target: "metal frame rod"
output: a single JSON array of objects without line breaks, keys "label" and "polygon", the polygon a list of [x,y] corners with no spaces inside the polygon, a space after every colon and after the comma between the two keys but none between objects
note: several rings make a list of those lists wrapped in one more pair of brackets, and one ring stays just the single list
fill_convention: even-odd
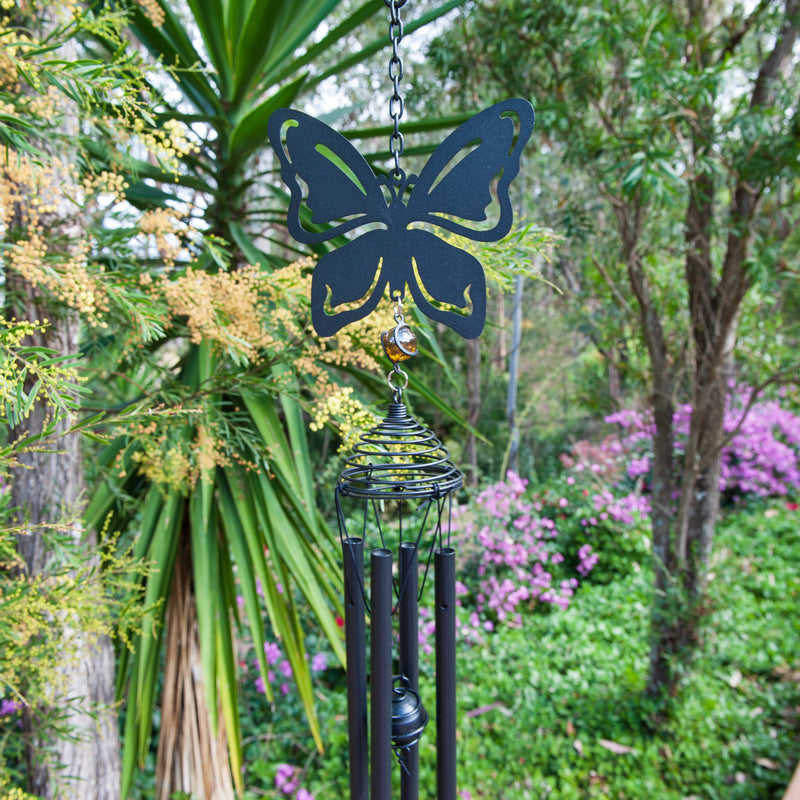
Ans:
[{"label": "metal frame rod", "polygon": [[[400,672],[407,681],[408,688],[417,692],[419,679],[418,648],[418,548],[413,542],[401,542],[399,553],[399,583],[400,587],[399,610],[399,662]],[[419,746],[415,743],[404,753],[403,757],[406,768],[400,772],[401,800],[419,800]]]},{"label": "metal frame rod", "polygon": [[347,672],[348,736],[350,775],[350,800],[369,800],[366,653],[364,579],[364,544],[362,538],[347,538],[342,540],[345,596],[345,637]]},{"label": "metal frame rod", "polygon": [[456,650],[455,557],[455,549],[448,547],[434,550],[435,588],[436,655],[436,715],[437,737],[437,800],[456,800]]},{"label": "metal frame rod", "polygon": [[384,548],[371,551],[371,689],[370,698],[371,780],[372,800],[391,800],[392,746],[391,734],[392,668],[392,552]]}]

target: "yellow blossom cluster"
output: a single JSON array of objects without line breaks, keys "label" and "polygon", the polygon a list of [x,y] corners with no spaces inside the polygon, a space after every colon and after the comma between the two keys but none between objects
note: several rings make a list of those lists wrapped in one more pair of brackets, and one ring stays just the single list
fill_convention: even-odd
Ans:
[{"label": "yellow blossom cluster", "polygon": [[16,241],[7,251],[7,265],[30,282],[48,291],[62,303],[80,312],[91,325],[102,327],[108,325],[101,317],[108,309],[108,300],[105,287],[99,275],[87,267],[88,244],[84,241],[78,240],[64,252],[50,253],[41,227],[30,230],[28,237]]},{"label": "yellow blossom cluster", "polygon": [[196,436],[192,447],[195,468],[193,472],[194,480],[198,478],[203,479],[217,466],[228,466],[230,461],[222,447],[222,441],[220,437],[214,435],[214,430],[205,424],[197,425]]},{"label": "yellow blossom cluster", "polygon": [[0,23],[0,41],[2,45],[0,49],[0,88],[13,92],[19,90],[19,71],[17,58],[20,49],[28,45],[31,41],[28,36],[13,28]]},{"label": "yellow blossom cluster", "polygon": [[374,373],[387,372],[386,364],[378,360],[374,354],[380,351],[380,333],[391,329],[397,324],[394,318],[395,305],[387,297],[377,310],[366,317],[345,327],[334,336],[324,339],[314,337],[313,342],[304,352],[300,363],[314,366],[323,373],[316,379],[314,390],[317,399],[312,408],[311,430],[318,431],[325,425],[332,425],[340,437],[339,453],[346,452],[352,449],[361,434],[378,421],[377,416],[364,405],[355,395],[352,388],[335,386],[330,381],[327,371],[322,371],[320,365],[340,367],[356,366]]},{"label": "yellow blossom cluster", "polygon": [[[35,37],[36,19],[40,16],[57,20],[64,38],[54,37],[47,44],[53,54],[72,32],[92,22],[76,15],[81,8],[77,0],[63,0],[55,6],[43,0],[0,0],[0,65],[0,113],[43,130],[42,136],[32,137],[31,147],[9,148],[0,170],[0,254],[4,267],[17,272],[53,298],[75,309],[93,326],[105,326],[104,317],[121,290],[92,258],[93,252],[103,252],[103,245],[87,233],[109,208],[123,201],[128,184],[122,167],[124,154],[131,146],[144,148],[146,159],[155,159],[177,171],[181,158],[197,149],[191,129],[178,120],[169,121],[161,128],[153,128],[141,93],[123,86],[113,75],[99,77],[61,70],[56,61],[41,57]],[[143,252],[143,243],[169,267],[186,254],[183,248],[187,229],[180,209],[146,212],[141,220],[141,235],[134,235],[127,244],[136,256]],[[91,172],[92,158],[78,158],[81,140],[65,127],[70,120],[77,126],[78,106],[82,104],[88,124],[96,124],[120,146],[110,148],[111,169]],[[163,6],[156,0],[142,0],[144,10],[158,26],[164,21]],[[105,21],[103,31],[109,32],[118,23]],[[101,108],[110,109],[110,117],[100,113]],[[64,59],[75,59],[68,52]]]},{"label": "yellow blossom cluster", "polygon": [[28,96],[26,110],[29,115],[41,121],[46,121],[52,123],[55,121],[61,100],[57,87],[49,86],[46,92],[34,94]]},{"label": "yellow blossom cluster", "polygon": [[36,796],[28,793],[17,787],[8,788],[8,784],[0,784],[0,788],[3,792],[1,796],[3,800],[35,800]]},{"label": "yellow blossom cluster", "polygon": [[105,191],[117,196],[124,190],[125,181],[112,173],[101,173],[80,182],[73,166],[54,156],[43,166],[24,154],[6,161],[0,171],[0,225],[11,242],[6,249],[7,266],[85,316],[90,325],[105,326],[101,316],[108,310],[108,294],[100,267],[90,268],[88,261],[90,241],[74,237],[73,229],[85,209],[88,197],[96,195],[98,191]]},{"label": "yellow blossom cluster", "polygon": [[168,143],[169,150],[181,156],[187,156],[199,152],[199,148],[196,142],[190,140],[187,136],[187,129],[184,123],[175,119],[169,119],[164,122],[162,133],[164,137],[164,141]]},{"label": "yellow blossom cluster", "polygon": [[139,472],[152,482],[181,491],[187,490],[190,486],[189,477],[192,471],[189,455],[179,444],[168,448],[162,447],[159,442],[145,439],[142,443],[142,449],[133,453],[132,458],[138,465]]},{"label": "yellow blossom cluster", "polygon": [[340,366],[351,364],[372,371],[383,371],[384,367],[372,354],[378,348],[382,332],[392,328],[397,324],[394,320],[394,305],[387,297],[385,302],[365,318],[355,321],[338,332],[334,338],[319,340],[320,358],[331,365]]},{"label": "yellow blossom cluster", "polygon": [[362,432],[376,424],[378,418],[355,396],[351,387],[342,387],[337,390],[317,400],[312,410],[312,419],[309,426],[312,431],[320,431],[326,424],[331,424],[336,428],[341,440],[339,452],[349,451],[357,441]]},{"label": "yellow blossom cluster", "polygon": [[19,154],[15,157],[4,160],[0,174],[0,224],[7,230],[13,227],[19,228],[28,225],[35,227],[40,224],[41,218],[47,214],[55,214],[58,210],[59,198],[63,196],[63,186],[68,182],[72,183],[76,177],[74,169],[60,159],[54,157],[48,161],[46,166],[39,164],[25,154]]},{"label": "yellow blossom cluster", "polygon": [[[230,465],[231,459],[225,449],[225,443],[213,424],[205,421],[197,424],[193,441],[175,434],[174,425],[165,419],[159,426],[153,421],[147,425],[134,427],[130,432],[142,448],[132,454],[132,459],[140,473],[153,482],[168,488],[183,492],[190,491],[199,480],[204,480],[215,467],[225,467]],[[119,477],[126,477],[121,458],[118,458]]]},{"label": "yellow blossom cluster", "polygon": [[139,231],[145,238],[152,237],[158,250],[159,258],[168,267],[173,267],[182,250],[181,235],[187,229],[183,221],[183,212],[170,208],[158,208],[145,211],[142,215],[138,224]]},{"label": "yellow blossom cluster", "polygon": [[[29,92],[21,92],[19,86],[7,86],[4,82],[10,75],[12,69],[3,58],[5,52],[0,46],[0,89],[5,90],[15,95],[14,102],[6,102],[0,103],[0,108],[5,115],[18,118],[22,116],[35,119],[39,123],[56,124],[61,100],[57,88],[53,86],[48,87],[46,91]],[[2,41],[3,33],[2,25],[0,28],[0,41]]]},{"label": "yellow blossom cluster", "polygon": [[17,387],[22,383],[22,372],[23,367],[16,358],[16,352],[22,345],[24,339],[44,330],[44,326],[25,321],[21,322],[0,319],[0,408],[10,408],[13,413],[16,402]]},{"label": "yellow blossom cluster", "polygon": [[[293,365],[295,373],[303,376],[307,383],[315,382],[315,395],[324,395],[330,390],[330,381],[322,363],[317,358],[318,348],[310,332],[308,308],[308,299],[310,292],[311,272],[314,262],[313,258],[307,257],[295,261],[284,267],[276,269],[270,274],[264,290],[269,312],[266,321],[273,333],[275,339],[285,347],[292,347],[294,354]],[[284,378],[287,382],[292,380],[286,373]]]},{"label": "yellow blossom cluster", "polygon": [[257,361],[259,349],[271,349],[276,343],[272,333],[261,323],[266,319],[267,307],[262,292],[267,283],[268,276],[255,267],[249,267],[239,271],[211,273],[190,268],[182,275],[173,279],[165,276],[158,284],[173,315],[185,318],[193,342],[198,343],[204,339],[218,343],[229,353]]},{"label": "yellow blossom cluster", "polygon": [[198,145],[188,137],[188,129],[182,122],[175,120],[170,120],[161,128],[151,128],[140,116],[131,121],[130,126],[133,132],[147,151],[155,156],[165,169],[177,174],[180,167],[180,156],[185,156],[199,151]]},{"label": "yellow blossom cluster", "polygon": [[[113,542],[104,536],[100,567],[94,559],[79,558],[73,544],[62,542],[64,558],[51,559],[46,572],[29,576],[26,570],[18,568],[4,574],[0,590],[0,603],[3,609],[3,646],[0,650],[0,681],[4,696],[34,708],[53,705],[70,690],[65,681],[71,667],[77,665],[99,638],[113,634],[126,644],[141,627],[145,612],[141,604],[130,603],[130,598],[148,575],[150,567],[135,560],[130,552],[118,556]],[[19,564],[14,553],[13,543],[15,535],[29,535],[34,530],[55,532],[68,530],[74,523],[69,519],[60,519],[58,523],[0,528],[0,564],[6,571]],[[34,800],[34,796],[10,786],[8,770],[0,770],[0,799],[5,800]]]},{"label": "yellow blossom cluster", "polygon": [[137,0],[138,4],[153,26],[157,28],[162,26],[165,21],[165,13],[157,1],[158,0]]},{"label": "yellow blossom cluster", "polygon": [[372,355],[379,347],[381,332],[394,326],[394,304],[388,300],[368,316],[345,327],[332,337],[320,338],[313,333],[309,317],[309,299],[314,258],[303,258],[273,272],[269,279],[269,291],[275,306],[270,312],[270,325],[278,328],[277,334],[282,340],[302,343],[302,348],[294,362],[296,371],[314,382],[313,392],[318,398],[331,394],[332,385],[327,367],[355,366],[373,372],[381,372],[384,366]]},{"label": "yellow blossom cluster", "polygon": [[[340,331],[336,336],[321,339],[314,334],[310,320],[310,285],[314,262],[313,258],[304,258],[270,272],[251,265],[239,270],[210,272],[191,266],[180,274],[170,273],[154,279],[149,273],[140,276],[140,284],[158,300],[166,302],[172,318],[187,326],[191,342],[211,341],[230,356],[253,363],[281,354],[283,361],[292,368],[278,373],[277,381],[285,381],[287,389],[295,387],[297,377],[312,396],[312,430],[318,430],[327,424],[337,430],[346,449],[366,425],[374,424],[375,419],[349,388],[341,388],[336,381],[334,368],[354,366],[381,374],[387,368],[376,355],[380,350],[380,334],[394,327],[395,304],[387,298],[378,311]],[[183,480],[187,485],[212,466],[220,464],[221,453],[212,447],[213,439],[198,427],[198,436],[190,452],[173,452],[162,442],[139,455],[140,468],[155,480],[175,485]],[[169,223],[167,216],[154,214],[143,221],[142,229],[154,234]]]},{"label": "yellow blossom cluster", "polygon": [[46,351],[36,347],[50,324],[46,321],[8,320],[0,319],[0,422],[14,426],[19,425],[28,418],[36,402],[53,408],[58,407],[63,411],[80,379],[74,366],[56,358],[51,358]]},{"label": "yellow blossom cluster", "polygon": [[83,176],[81,184],[83,192],[86,197],[94,197],[103,196],[112,203],[121,201],[127,188],[129,188],[129,183],[122,174],[111,171],[104,170],[96,173]]}]

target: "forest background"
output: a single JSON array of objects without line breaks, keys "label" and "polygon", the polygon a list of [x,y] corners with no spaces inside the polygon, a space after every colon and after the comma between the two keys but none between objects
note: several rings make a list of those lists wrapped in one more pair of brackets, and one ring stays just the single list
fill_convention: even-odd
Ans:
[{"label": "forest background", "polygon": [[[247,731],[243,726],[242,636],[251,644],[265,698],[277,708],[270,646],[278,642],[315,747],[323,744],[308,636],[322,636],[332,661],[341,660],[340,582],[328,506],[342,445],[374,417],[383,394],[377,337],[391,325],[391,308],[327,341],[312,336],[307,292],[315,253],[298,251],[284,231],[287,200],[265,140],[270,112],[282,106],[304,107],[347,134],[379,169],[388,165],[387,5],[324,1],[167,4],[154,0],[140,4],[6,3],[2,6],[3,270],[3,515],[2,631],[3,781],[38,796],[128,797],[149,770],[157,796],[226,797],[245,790]],[[640,436],[623,453],[638,464],[637,491],[645,497],[650,585],[640,692],[653,703],[642,718],[669,719],[709,629],[708,573],[720,509],[736,495],[796,495],[797,429],[769,418],[755,440],[777,444],[765,457],[774,480],[765,487],[730,483],[731,464],[753,463],[753,446],[736,448],[744,409],[796,411],[798,289],[798,2],[645,4],[629,1],[574,8],[551,2],[408,2],[404,9],[406,162],[424,158],[448,129],[495,100],[518,95],[532,100],[538,117],[515,195],[520,225],[504,242],[479,252],[491,281],[492,320],[480,342],[464,342],[416,318],[427,359],[414,367],[410,395],[479,488],[513,471],[541,487],[564,478],[562,453],[580,463],[580,441],[602,442],[609,413]],[[580,541],[612,561],[620,542]],[[778,652],[772,670],[798,668]],[[602,783],[588,781],[585,796],[602,796]]]}]

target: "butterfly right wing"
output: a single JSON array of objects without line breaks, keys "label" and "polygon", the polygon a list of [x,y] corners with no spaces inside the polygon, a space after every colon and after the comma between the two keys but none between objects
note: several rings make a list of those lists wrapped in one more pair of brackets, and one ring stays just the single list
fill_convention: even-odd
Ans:
[{"label": "butterfly right wing", "polygon": [[[497,241],[508,233],[513,223],[513,210],[509,194],[510,184],[519,172],[522,153],[533,129],[535,116],[529,101],[515,98],[500,102],[478,113],[453,131],[434,151],[414,184],[408,204],[409,215],[412,220],[431,224],[476,241]],[[486,211],[494,207],[495,219],[491,221]]]},{"label": "butterfly right wing", "polygon": [[[268,137],[281,165],[281,175],[290,192],[290,202],[287,220],[289,231],[296,240],[308,244],[325,242],[365,224],[379,222],[389,225],[388,207],[378,180],[367,162],[346,138],[319,120],[293,109],[279,109],[271,114],[268,124]],[[307,229],[303,224],[304,217],[314,225],[330,226],[321,231]]]}]

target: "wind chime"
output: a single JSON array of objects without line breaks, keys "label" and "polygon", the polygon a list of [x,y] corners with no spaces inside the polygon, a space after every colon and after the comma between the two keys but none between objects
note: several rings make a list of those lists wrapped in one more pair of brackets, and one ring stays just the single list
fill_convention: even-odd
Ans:
[{"label": "wind chime", "polygon": [[[350,787],[350,800],[391,800],[393,762],[399,762],[401,800],[419,799],[419,741],[430,718],[419,693],[418,637],[421,596],[432,561],[434,574],[436,771],[438,800],[456,800],[456,658],[455,551],[449,539],[453,497],[464,481],[439,439],[410,416],[402,397],[409,381],[400,364],[417,354],[417,338],[404,319],[403,304],[408,295],[429,319],[445,324],[469,340],[479,337],[485,324],[486,290],[483,268],[474,256],[439,237],[431,228],[482,242],[497,241],[508,233],[514,220],[509,191],[534,124],[533,108],[525,99],[510,99],[483,110],[457,128],[436,149],[418,175],[406,175],[399,165],[405,143],[399,126],[405,108],[399,85],[404,74],[399,48],[404,33],[399,11],[408,0],[383,0],[389,11],[392,52],[388,69],[393,91],[388,103],[393,126],[389,143],[392,163],[387,173],[376,174],[364,158],[343,136],[315,118],[290,108],[272,113],[267,130],[290,195],[287,225],[294,239],[309,245],[345,238],[345,243],[320,258],[313,271],[311,293],[312,322],[319,336],[328,336],[371,313],[387,295],[393,306],[396,326],[381,335],[381,344],[393,367],[387,376],[391,399],[385,419],[360,437],[337,482],[335,494],[344,570]],[[366,620],[370,627],[370,669],[367,675]],[[365,546],[369,544],[369,584],[365,574]],[[395,617],[398,647],[395,671]]]}]

